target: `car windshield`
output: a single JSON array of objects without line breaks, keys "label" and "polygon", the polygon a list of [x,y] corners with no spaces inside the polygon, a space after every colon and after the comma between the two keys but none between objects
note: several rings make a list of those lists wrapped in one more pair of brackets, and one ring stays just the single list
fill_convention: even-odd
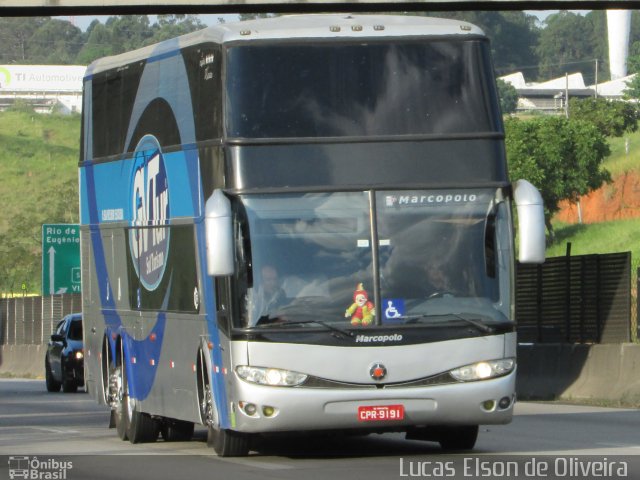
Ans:
[{"label": "car windshield", "polygon": [[[237,224],[248,225],[238,236],[237,252],[241,277],[241,320],[237,327],[280,327],[288,325],[304,328],[322,323],[343,328],[377,328],[392,324],[427,325],[465,322],[476,319],[486,323],[505,322],[509,318],[511,242],[508,217],[509,209],[500,189],[477,190],[356,192],[266,195],[240,195]],[[375,270],[380,290],[381,307],[375,307]],[[374,237],[378,242],[377,252],[373,252]]]}]

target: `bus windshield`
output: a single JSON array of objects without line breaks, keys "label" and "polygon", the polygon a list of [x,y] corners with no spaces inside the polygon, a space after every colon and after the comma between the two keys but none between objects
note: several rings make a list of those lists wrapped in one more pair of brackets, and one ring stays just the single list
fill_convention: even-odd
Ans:
[{"label": "bus windshield", "polygon": [[237,44],[227,50],[227,135],[231,137],[252,138],[325,137],[442,134],[457,134],[501,131],[500,117],[494,106],[497,102],[494,84],[488,81],[492,71],[487,42],[477,39],[450,39],[428,41],[398,40],[382,42],[373,40],[354,43],[319,42],[300,44],[287,43],[250,45]]},{"label": "bus windshield", "polygon": [[[242,298],[240,328],[297,325],[304,328],[314,321],[346,328],[378,328],[393,324],[428,325],[460,321],[460,316],[478,318],[487,323],[505,323],[509,317],[511,245],[507,202],[502,197],[500,188],[446,191],[396,191],[261,195],[241,195],[243,217],[249,228],[238,243],[241,272],[252,271],[238,297]],[[374,279],[377,275],[382,305],[374,305]],[[374,237],[378,243],[377,253],[373,251]]]}]

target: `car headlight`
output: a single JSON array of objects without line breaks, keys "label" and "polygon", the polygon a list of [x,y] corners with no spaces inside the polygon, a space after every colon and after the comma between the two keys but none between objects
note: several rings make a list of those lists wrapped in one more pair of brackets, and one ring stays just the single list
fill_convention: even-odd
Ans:
[{"label": "car headlight", "polygon": [[74,355],[75,359],[79,360],[83,359],[84,356],[82,351],[76,351]]},{"label": "car headlight", "polygon": [[271,368],[244,366],[237,366],[236,372],[240,378],[248,382],[264,385],[275,386],[297,386],[305,382],[308,376],[304,374],[293,371]]},{"label": "car headlight", "polygon": [[460,367],[450,371],[450,373],[456,380],[463,381],[472,381],[483,380],[506,375],[512,371],[515,367],[516,363],[514,358],[507,358],[503,359],[480,362]]}]

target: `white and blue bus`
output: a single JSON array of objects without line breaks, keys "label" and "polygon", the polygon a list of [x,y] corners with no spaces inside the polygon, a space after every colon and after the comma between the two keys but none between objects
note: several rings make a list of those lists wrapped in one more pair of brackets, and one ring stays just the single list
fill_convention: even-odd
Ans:
[{"label": "white and blue bus", "polygon": [[503,424],[511,421],[515,399],[516,339],[514,312],[514,235],[511,206],[518,206],[521,262],[544,261],[544,226],[540,193],[526,181],[509,182],[504,146],[504,133],[487,38],[473,24],[412,16],[307,15],[218,25],[149,47],[94,62],[85,75],[80,172],[81,235],[87,388],[93,397],[112,408],[112,423],[121,439],[137,442],[191,438],[196,423],[208,427],[209,442],[220,456],[247,455],[254,435],[289,432],[406,432],[407,438],[437,441],[446,449],[472,449],[481,424]]}]

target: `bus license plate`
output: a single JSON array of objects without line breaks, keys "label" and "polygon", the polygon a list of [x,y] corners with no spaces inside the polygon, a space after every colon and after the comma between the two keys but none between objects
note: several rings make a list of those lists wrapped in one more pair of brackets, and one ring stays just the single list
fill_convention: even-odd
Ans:
[{"label": "bus license plate", "polygon": [[391,421],[402,420],[404,417],[404,405],[388,405],[386,406],[362,406],[358,407],[358,417],[359,421]]}]

